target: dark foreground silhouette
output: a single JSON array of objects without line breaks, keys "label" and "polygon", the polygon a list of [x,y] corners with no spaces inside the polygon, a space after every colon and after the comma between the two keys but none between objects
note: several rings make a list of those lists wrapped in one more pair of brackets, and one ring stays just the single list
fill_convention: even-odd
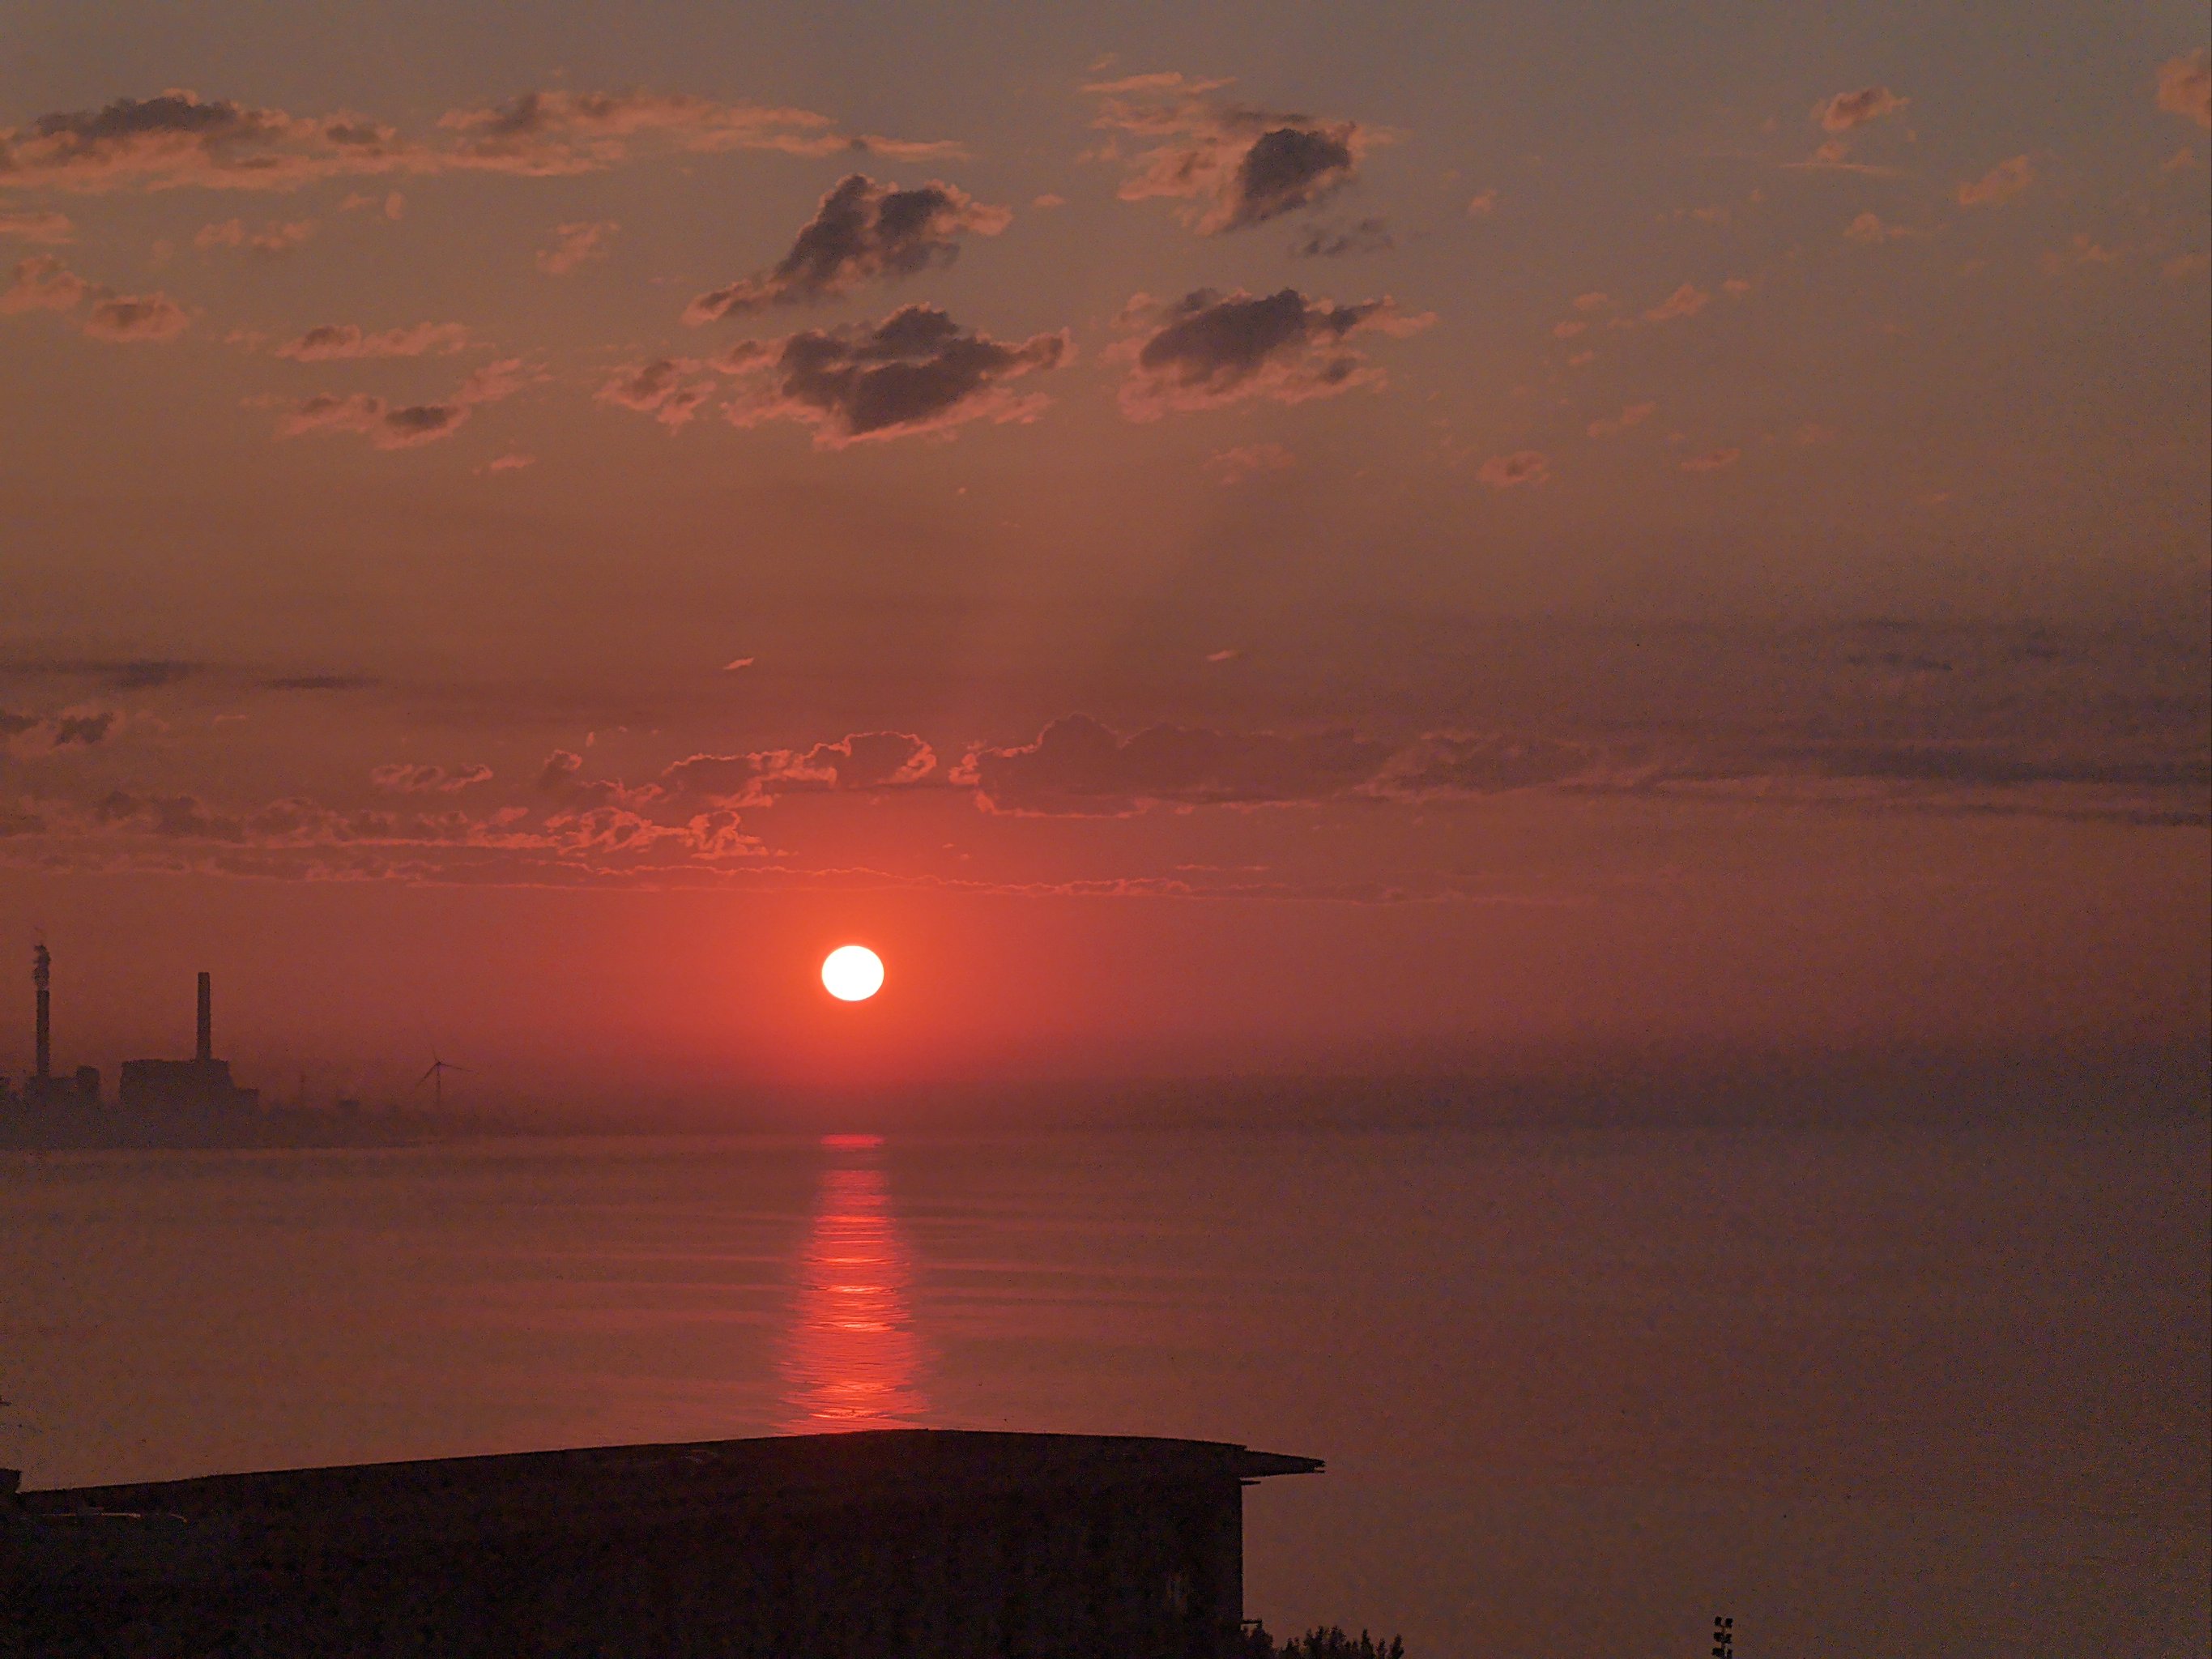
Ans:
[{"label": "dark foreground silhouette", "polygon": [[1287,1638],[1279,1648],[1262,1624],[1255,1624],[1245,1632],[1244,1659],[1406,1659],[1402,1639],[1393,1636],[1387,1643],[1370,1637],[1364,1629],[1356,1639],[1339,1627],[1315,1628],[1304,1636]]},{"label": "dark foreground silhouette", "polygon": [[[1255,1480],[1321,1472],[1321,1462],[1225,1443],[1124,1437],[889,1430],[659,1445],[633,1445],[215,1476],[129,1486],[17,1492],[13,1471],[0,1470],[0,1659],[987,1659],[1006,1654],[1111,1653],[1165,1659],[1243,1659],[1249,1650],[1242,1635],[1243,1492]],[[1386,1651],[1309,1641],[1283,1650],[1304,1659]]]}]

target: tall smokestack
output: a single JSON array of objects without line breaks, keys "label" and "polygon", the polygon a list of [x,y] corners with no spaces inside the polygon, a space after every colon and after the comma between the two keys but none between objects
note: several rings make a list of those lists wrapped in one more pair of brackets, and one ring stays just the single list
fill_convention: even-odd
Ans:
[{"label": "tall smokestack", "polygon": [[34,947],[33,975],[36,999],[35,1042],[36,1056],[36,1078],[43,1083],[51,1078],[50,990],[51,959],[47,947],[41,942]]},{"label": "tall smokestack", "polygon": [[200,971],[198,976],[198,1019],[197,1058],[203,1064],[212,1059],[212,1000],[210,972]]}]

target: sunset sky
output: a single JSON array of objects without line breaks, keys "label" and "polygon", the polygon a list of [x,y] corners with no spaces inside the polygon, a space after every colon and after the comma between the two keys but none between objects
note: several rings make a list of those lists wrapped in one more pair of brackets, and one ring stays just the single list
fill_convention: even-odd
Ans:
[{"label": "sunset sky", "polygon": [[[1430,6],[447,5],[9,2],[0,89],[0,934],[9,962],[52,945],[63,1062],[185,1051],[193,968],[216,971],[222,1046],[270,1085],[308,1062],[443,1051],[516,1088],[799,1081],[1450,1066],[1564,1052],[2154,1049],[2197,1032],[2208,1008],[2212,96],[2203,6]],[[814,968],[848,939],[878,948],[891,978],[875,1004],[830,1005]],[[27,987],[0,992],[0,1071],[28,1064]]]}]

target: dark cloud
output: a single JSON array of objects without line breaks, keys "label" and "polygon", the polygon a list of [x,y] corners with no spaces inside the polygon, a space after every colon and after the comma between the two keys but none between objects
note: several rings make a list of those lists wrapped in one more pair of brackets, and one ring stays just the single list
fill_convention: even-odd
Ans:
[{"label": "dark cloud", "polygon": [[380,449],[393,450],[411,447],[451,436],[465,423],[476,406],[501,401],[525,386],[546,378],[542,372],[517,357],[491,363],[474,371],[442,402],[398,406],[372,394],[318,394],[293,405],[279,421],[275,434],[280,439],[335,433],[364,434]]},{"label": "dark cloud", "polygon": [[105,738],[117,717],[112,710],[90,714],[63,716],[55,720],[52,744],[56,749],[73,744],[88,747],[98,744]]},{"label": "dark cloud", "polygon": [[1256,396],[1289,403],[1331,396],[1359,386],[1380,386],[1384,375],[1346,341],[1369,331],[1401,337],[1429,325],[1432,316],[1404,317],[1388,297],[1341,305],[1286,288],[1267,296],[1200,289],[1170,305],[1157,305],[1139,295],[1124,312],[1125,319],[1155,325],[1133,348],[1134,367],[1121,393],[1121,407],[1133,419],[1152,419],[1166,413],[1212,408]]},{"label": "dark cloud", "polygon": [[25,737],[35,733],[47,750],[73,746],[91,747],[105,740],[118,716],[112,710],[49,716],[18,714],[0,708],[0,739]]},{"label": "dark cloud", "polygon": [[97,110],[49,113],[27,127],[0,134],[0,183],[34,185],[82,191],[191,185],[216,187],[287,189],[322,178],[390,170],[412,159],[390,128],[355,118],[313,118],[222,100],[204,100],[190,90],[170,90],[151,99],[120,98]]},{"label": "dark cloud", "polygon": [[539,772],[536,787],[541,791],[550,793],[567,789],[574,784],[583,765],[581,756],[573,751],[556,749],[549,754]]},{"label": "dark cloud", "polygon": [[1293,257],[1331,258],[1388,252],[1395,248],[1395,242],[1382,217],[1368,217],[1347,227],[1315,226],[1292,243],[1290,251]]},{"label": "dark cloud", "polygon": [[1524,486],[1535,486],[1546,483],[1551,477],[1550,462],[1543,452],[1523,450],[1488,458],[1477,471],[1477,479],[1489,487],[1500,489]]},{"label": "dark cloud", "polygon": [[1331,122],[1240,105],[1217,96],[1228,82],[1193,80],[1172,73],[1139,76],[1085,88],[1101,100],[1096,126],[1146,143],[1119,189],[1121,199],[1179,198],[1190,202],[1184,220],[1202,234],[1215,234],[1255,225],[1323,201],[1353,179],[1366,150],[1382,139],[1375,131],[1352,121]]},{"label": "dark cloud", "polygon": [[93,664],[82,665],[89,672],[102,675],[115,689],[128,690],[148,689],[174,684],[199,672],[200,665],[172,659],[136,659],[111,664]]},{"label": "dark cloud", "polygon": [[281,439],[333,433],[358,433],[368,436],[377,448],[388,450],[411,447],[452,435],[468,417],[469,409],[457,403],[394,406],[381,397],[363,393],[325,394],[308,398],[294,407],[279,422],[276,434]]},{"label": "dark cloud", "polygon": [[674,432],[688,423],[714,393],[715,382],[703,373],[706,366],[696,359],[664,357],[640,365],[628,365],[617,371],[595,393],[596,399],[649,415]]},{"label": "dark cloud", "polygon": [[860,153],[915,159],[958,154],[958,145],[849,133],[815,112],[641,91],[609,93],[562,88],[527,91],[502,103],[450,111],[440,118],[434,143],[407,139],[386,124],[352,114],[303,116],[174,88],[149,99],[120,98],[100,109],[48,113],[25,127],[0,131],[0,185],[46,186],[81,191],[179,187],[285,190],[340,177],[470,171],[545,176],[597,172],[642,155],[767,150],[805,157]]},{"label": "dark cloud", "polygon": [[471,343],[469,329],[458,323],[436,324],[426,322],[371,333],[351,323],[319,325],[274,349],[273,356],[305,362],[360,359],[416,357],[431,352],[450,354],[463,351]]},{"label": "dark cloud", "polygon": [[1055,368],[1073,355],[1066,332],[1041,333],[1012,343],[962,328],[941,310],[919,303],[901,308],[877,324],[798,333],[744,358],[738,371],[759,376],[757,389],[732,404],[728,416],[741,426],[773,419],[794,420],[814,427],[817,444],[826,447],[950,429],[975,420],[1024,421],[1036,417],[1048,401],[1042,393],[1022,394],[1011,384],[1035,371]]},{"label": "dark cloud", "polygon": [[190,326],[191,314],[163,293],[142,295],[119,295],[101,299],[91,307],[82,329],[88,337],[112,343],[164,343],[177,337]]},{"label": "dark cloud", "polygon": [[95,808],[95,817],[100,823],[131,829],[164,838],[235,842],[246,840],[246,830],[242,819],[213,811],[200,797],[190,794],[159,795],[141,798],[118,789],[104,798]]},{"label": "dark cloud", "polygon": [[957,781],[973,783],[988,809],[1010,813],[1105,816],[1127,815],[1153,804],[1266,805],[1313,800],[1344,794],[1375,775],[1389,756],[1389,745],[1340,732],[1302,736],[1232,733],[1163,725],[1124,738],[1089,716],[1077,714],[1052,722],[1031,744],[972,750],[954,775]]},{"label": "dark cloud", "polygon": [[380,683],[374,677],[354,675],[321,674],[275,678],[260,682],[261,690],[279,691],[337,691],[366,689]]},{"label": "dark cloud", "polygon": [[936,180],[908,189],[854,173],[829,191],[786,256],[771,270],[696,297],[683,314],[685,323],[697,325],[732,314],[775,305],[822,301],[845,294],[864,283],[908,276],[953,261],[963,234],[996,235],[1012,221],[1009,210],[976,202],[955,186]]},{"label": "dark cloud", "polygon": [[1357,163],[1349,140],[1353,129],[1349,125],[1332,130],[1285,125],[1263,132],[1243,154],[1233,175],[1229,210],[1222,228],[1230,229],[1255,224],[1318,202],[1349,179]]},{"label": "dark cloud", "polygon": [[1877,85],[1837,94],[1817,105],[1813,115],[1825,131],[1833,133],[1847,132],[1906,107],[1910,100],[1892,93],[1887,87]]}]

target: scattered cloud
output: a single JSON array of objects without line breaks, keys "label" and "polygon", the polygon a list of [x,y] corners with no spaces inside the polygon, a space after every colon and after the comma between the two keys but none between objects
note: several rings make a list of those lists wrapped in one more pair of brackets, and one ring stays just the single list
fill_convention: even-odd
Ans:
[{"label": "scattered cloud", "polygon": [[485,464],[484,471],[490,473],[498,473],[522,470],[535,465],[537,458],[533,455],[517,452],[511,452],[494,458]]},{"label": "scattered cloud", "polygon": [[608,243],[619,227],[616,221],[569,222],[556,226],[552,245],[537,251],[534,260],[538,270],[548,275],[558,276],[568,274],[584,263],[607,258]]},{"label": "scattered cloud", "polygon": [[1643,319],[1648,323],[1658,323],[1696,315],[1710,305],[1712,296],[1709,292],[1698,289],[1692,283],[1685,283],[1656,305],[1643,313]]},{"label": "scattered cloud", "polygon": [[556,88],[528,91],[497,105],[448,112],[437,124],[456,147],[439,158],[441,165],[542,176],[597,172],[629,159],[646,145],[692,155],[752,149],[811,158],[863,152],[901,159],[960,154],[958,145],[940,142],[910,142],[843,132],[829,116],[796,108],[725,102],[684,94],[639,91],[605,93]]},{"label": "scattered cloud", "polygon": [[377,448],[390,450],[412,447],[452,436],[469,416],[469,409],[457,403],[395,405],[380,397],[361,393],[344,395],[325,393],[303,399],[281,419],[276,431],[280,439],[336,433],[357,433],[368,436]]},{"label": "scattered cloud", "polygon": [[1328,121],[1246,106],[1217,96],[1231,82],[1161,72],[1093,84],[1084,88],[1100,100],[1094,126],[1118,136],[1101,155],[1118,158],[1120,136],[1146,146],[1133,157],[1118,193],[1127,202],[1160,198],[1188,201],[1183,221],[1202,234],[1212,234],[1255,225],[1324,201],[1352,180],[1365,154],[1384,137],[1353,121]]},{"label": "scattered cloud", "polygon": [[2159,109],[2179,115],[2203,128],[2212,129],[2212,54],[2202,49],[2175,58],[2160,65],[2157,79],[2156,103]]},{"label": "scattered cloud", "polygon": [[27,757],[72,746],[89,748],[102,743],[119,718],[112,709],[41,715],[18,714],[0,708],[0,748],[15,755]]},{"label": "scattered cloud", "polygon": [[2102,246],[2085,233],[2075,233],[2063,249],[2045,252],[2039,258],[2039,267],[2046,275],[2057,276],[2087,267],[2109,266],[2119,263],[2124,256],[2122,252]]},{"label": "scattered cloud", "polygon": [[1040,333],[1018,342],[1002,342],[959,325],[944,312],[925,303],[902,307],[876,324],[805,331],[770,343],[744,343],[746,349],[726,355],[717,365],[752,382],[725,408],[727,417],[741,427],[781,418],[811,426],[817,447],[830,447],[922,434],[945,434],[972,421],[1023,422],[1035,419],[1049,400],[1041,392],[1022,392],[1014,384],[1034,373],[1056,368],[1073,357],[1073,347],[1066,331]]},{"label": "scattered cloud", "polygon": [[317,394],[292,405],[280,419],[275,433],[279,439],[343,433],[364,434],[379,449],[394,450],[415,447],[453,436],[467,420],[475,406],[499,402],[545,377],[542,372],[519,357],[490,363],[473,372],[443,401],[402,405],[370,394]]},{"label": "scattered cloud", "polygon": [[519,356],[491,362],[471,372],[452,394],[453,401],[465,405],[489,404],[503,401],[529,386],[544,383],[551,377],[539,366]]},{"label": "scattered cloud", "polygon": [[1268,442],[1236,447],[1214,453],[1206,464],[1224,485],[1236,485],[1257,476],[1291,470],[1296,464],[1295,456],[1281,445]]},{"label": "scattered cloud", "polygon": [[[940,142],[908,142],[844,131],[830,118],[814,112],[644,91],[610,93],[562,89],[528,91],[500,104],[450,111],[440,118],[434,141],[408,140],[388,125],[356,115],[303,116],[174,88],[150,99],[120,98],[99,109],[53,112],[0,134],[0,184],[85,191],[185,187],[282,191],[336,178],[477,171],[550,177],[599,171],[653,151],[678,154],[754,149],[815,157],[855,153],[913,158],[957,154],[958,146]],[[385,198],[386,216],[398,217],[397,193]]]},{"label": "scattered cloud", "polygon": [[90,286],[54,255],[33,255],[15,263],[9,287],[0,292],[0,314],[15,314],[34,310],[71,310],[90,292]]},{"label": "scattered cloud", "polygon": [[699,753],[666,767],[653,789],[659,796],[678,800],[701,800],[725,807],[763,805],[781,793],[831,790],[872,791],[902,788],[922,782],[937,771],[938,759],[933,746],[915,733],[877,730],[853,734],[805,750],[777,749],[726,755]]},{"label": "scattered cloud", "polygon": [[319,325],[274,349],[273,356],[304,362],[382,358],[410,358],[433,353],[449,355],[465,350],[473,343],[469,330],[461,324],[425,322],[373,333],[350,324]]},{"label": "scattered cloud", "polygon": [[541,767],[535,787],[541,792],[551,793],[565,790],[573,784],[580,772],[583,763],[581,757],[574,751],[556,749],[550,753]]},{"label": "scattered cloud", "polygon": [[2161,276],[2168,281],[2177,281],[2203,273],[2212,267],[2212,258],[2203,252],[2172,256],[2163,262],[2160,267]]},{"label": "scattered cloud", "polygon": [[1163,725],[1124,738],[1088,715],[1076,714],[1053,721],[1030,744],[971,750],[951,775],[954,781],[974,786],[979,804],[989,811],[1026,815],[1127,817],[1157,804],[1266,805],[1343,795],[1376,774],[1389,753],[1388,745],[1341,731],[1304,735],[1237,733]]},{"label": "scattered cloud", "polygon": [[1836,94],[1816,106],[1813,116],[1824,131],[1832,133],[1846,133],[1906,107],[1911,100],[1891,92],[1887,87],[1876,85]]},{"label": "scattered cloud", "polygon": [[355,117],[307,118],[173,88],[150,99],[120,98],[97,110],[53,112],[0,136],[0,183],[84,191],[188,185],[249,189],[289,189],[320,178],[392,170],[411,159],[392,130]]},{"label": "scattered cloud", "polygon": [[1874,211],[1863,211],[1857,215],[1845,228],[1842,234],[1845,240],[1862,244],[1878,246],[1887,242],[1914,236],[1917,233],[1908,227],[1887,223]]},{"label": "scattered cloud", "polygon": [[87,337],[115,343],[164,343],[174,339],[189,327],[191,315],[164,293],[140,295],[115,295],[98,300],[88,313],[82,330]]},{"label": "scattered cloud", "polygon": [[39,245],[58,246],[74,241],[74,224],[65,215],[52,210],[33,210],[0,213],[0,236]]},{"label": "scattered cloud", "polygon": [[318,228],[315,220],[266,222],[257,231],[249,231],[241,219],[236,217],[204,226],[192,238],[195,248],[204,253],[220,248],[241,249],[263,258],[278,258],[294,251],[313,238]]},{"label": "scattered cloud", "polygon": [[376,767],[370,775],[373,786],[381,792],[394,793],[454,793],[490,781],[494,775],[490,768],[481,763],[451,769],[432,763],[393,763]]},{"label": "scattered cloud", "polygon": [[1466,210],[1468,216],[1480,218],[1490,216],[1497,211],[1502,202],[1501,194],[1494,186],[1480,191],[1468,202]]},{"label": "scattered cloud", "polygon": [[2001,162],[1978,179],[1960,185],[1954,195],[1960,206],[1973,207],[1997,205],[2011,200],[2031,187],[2038,175],[2031,155],[2023,153]]},{"label": "scattered cloud", "polygon": [[1477,471],[1478,480],[1493,489],[1504,489],[1524,485],[1539,487],[1550,480],[1551,470],[1547,456],[1536,450],[1522,450],[1492,457],[1485,461]]},{"label": "scattered cloud", "polygon": [[935,180],[908,189],[854,173],[830,190],[781,262],[769,270],[696,297],[683,313],[685,323],[696,325],[773,305],[814,302],[841,296],[864,284],[908,276],[952,262],[964,234],[997,235],[1012,220],[1007,209],[978,203],[954,186]]},{"label": "scattered cloud", "polygon": [[1741,458],[1741,449],[1734,447],[1722,447],[1687,458],[1680,463],[1680,470],[1692,473],[1708,473],[1719,471],[1731,467]]},{"label": "scattered cloud", "polygon": [[1641,424],[1657,410],[1658,405],[1656,402],[1644,402],[1625,406],[1617,416],[1601,417],[1590,422],[1586,429],[1588,437],[1596,439],[1612,436]]},{"label": "scattered cloud", "polygon": [[641,413],[648,413],[672,432],[681,429],[714,395],[716,382],[703,374],[704,365],[695,359],[663,357],[643,364],[626,366],[615,373],[595,393],[596,399]]},{"label": "scattered cloud", "polygon": [[1574,310],[1585,313],[1605,309],[1612,304],[1611,295],[1602,291],[1589,291],[1577,295],[1572,302]]},{"label": "scattered cloud", "polygon": [[1584,744],[1465,732],[1430,732],[1392,755],[1361,787],[1362,793],[1390,799],[1419,801],[1484,796],[1559,783],[1597,774],[1601,753]]},{"label": "scattered cloud", "polygon": [[1314,226],[1290,246],[1291,256],[1331,258],[1353,254],[1378,253],[1393,250],[1395,246],[1385,220],[1378,216],[1365,218],[1348,226]]},{"label": "scattered cloud", "polygon": [[1132,419],[1150,420],[1166,414],[1216,408],[1255,397],[1293,404],[1384,383],[1383,373],[1346,342],[1367,331],[1401,337],[1430,325],[1434,315],[1405,316],[1388,297],[1340,305],[1286,288],[1265,296],[1201,289],[1170,303],[1137,295],[1124,310],[1123,321],[1151,331],[1116,349],[1133,361],[1121,394],[1121,408]]}]

